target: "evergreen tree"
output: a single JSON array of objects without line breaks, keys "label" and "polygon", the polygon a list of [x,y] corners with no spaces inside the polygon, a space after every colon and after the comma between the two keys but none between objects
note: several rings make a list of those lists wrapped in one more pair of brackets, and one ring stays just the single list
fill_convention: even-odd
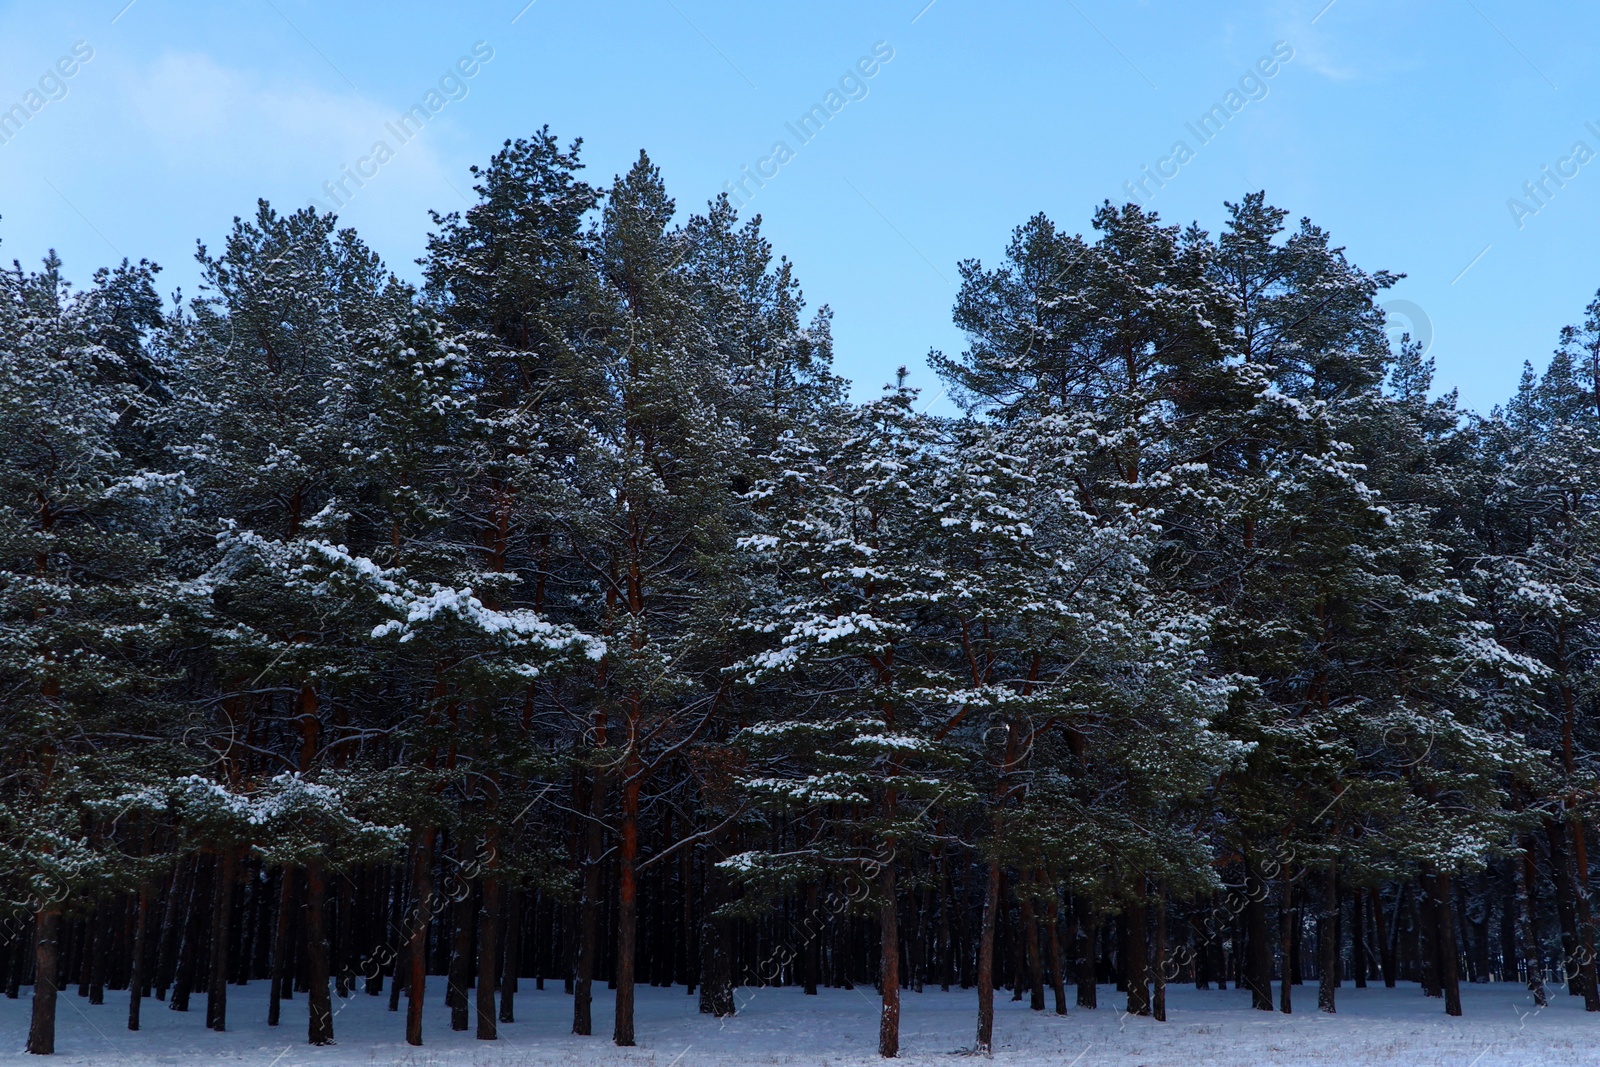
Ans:
[{"label": "evergreen tree", "polygon": [[0,276],[0,683],[6,693],[0,711],[7,743],[0,789],[0,846],[7,904],[33,913],[35,987],[28,1050],[39,1055],[54,1052],[62,916],[91,914],[98,898],[138,883],[143,868],[110,829],[127,795],[155,787],[185,760],[172,743],[184,725],[163,701],[167,679],[160,651],[170,637],[169,612],[179,595],[166,571],[166,528],[186,506],[189,491],[181,475],[142,466],[138,426],[156,401],[144,337],[152,316],[154,268],[146,264],[98,274],[93,290],[71,291],[52,253],[37,274],[17,268]]}]

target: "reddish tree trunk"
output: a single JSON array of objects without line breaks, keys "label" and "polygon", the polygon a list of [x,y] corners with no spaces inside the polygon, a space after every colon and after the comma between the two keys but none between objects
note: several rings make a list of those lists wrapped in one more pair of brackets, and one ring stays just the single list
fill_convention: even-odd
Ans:
[{"label": "reddish tree trunk", "polygon": [[433,889],[432,862],[436,831],[433,827],[425,827],[418,831],[414,842],[412,883],[413,905],[410,921],[408,960],[406,1041],[413,1046],[422,1046],[422,1018],[426,980],[426,957],[429,927],[431,922]]},{"label": "reddish tree trunk", "polygon": [[307,893],[305,920],[309,990],[308,995],[308,1041],[315,1046],[334,1044],[333,1016],[329,988],[329,949],[325,923],[325,904],[326,896],[325,877],[320,860],[311,860],[305,866]]},{"label": "reddish tree trunk", "polygon": [[29,1032],[25,1050],[31,1054],[48,1055],[55,1052],[56,1008],[58,989],[60,909],[56,905],[47,905],[38,912],[34,944],[35,980]]},{"label": "reddish tree trunk", "polygon": [[884,863],[880,873],[882,952],[881,978],[882,992],[879,1043],[880,1056],[890,1058],[898,1056],[899,1040],[900,1001],[899,942],[895,871],[893,859]]},{"label": "reddish tree trunk", "polygon": [[[628,754],[624,764],[624,781],[621,793],[621,837],[619,853],[618,910],[618,929],[614,1026],[614,1044],[628,1048],[634,1045],[634,1008],[637,920],[638,809],[641,772],[634,737],[630,736]],[[630,735],[636,734],[636,725],[631,724]]]},{"label": "reddish tree trunk", "polygon": [[994,972],[995,940],[1001,892],[1001,871],[998,860],[991,860],[988,867],[979,944],[977,973],[978,1027],[974,1053],[988,1056],[992,1050],[994,1015]]}]

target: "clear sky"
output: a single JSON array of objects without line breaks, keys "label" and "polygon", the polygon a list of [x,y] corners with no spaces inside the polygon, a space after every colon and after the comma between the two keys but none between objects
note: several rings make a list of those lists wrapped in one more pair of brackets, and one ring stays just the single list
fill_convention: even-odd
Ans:
[{"label": "clear sky", "polygon": [[[668,0],[341,4],[295,0],[184,3],[168,0],[0,4],[0,255],[32,264],[53,246],[79,281],[124,255],[160,261],[167,289],[194,290],[193,242],[215,243],[258,196],[290,209],[339,191],[339,213],[404,276],[415,277],[430,210],[460,210],[471,191],[467,167],[547,122],[563,139],[581,135],[591,180],[606,181],[647,148],[685,212],[751,172],[766,172],[745,210],[760,212],[776,249],[795,260],[810,302],[834,307],[839,369],[870,394],[903,363],[935,394],[923,357],[930,348],[959,349],[949,315],[960,258],[997,259],[1013,226],[1039,210],[1079,230],[1102,199],[1129,200],[1128,183],[1163,170],[1138,196],[1167,220],[1217,227],[1224,203],[1252,190],[1327,227],[1360,266],[1407,273],[1391,294],[1397,319],[1427,320],[1440,384],[1482,410],[1509,395],[1525,358],[1543,364],[1562,324],[1579,320],[1600,278],[1600,6],[1523,0],[1179,2],[913,0],[787,3]],[[420,103],[428,121],[402,143],[394,124]],[[815,104],[829,117],[798,125]]]}]

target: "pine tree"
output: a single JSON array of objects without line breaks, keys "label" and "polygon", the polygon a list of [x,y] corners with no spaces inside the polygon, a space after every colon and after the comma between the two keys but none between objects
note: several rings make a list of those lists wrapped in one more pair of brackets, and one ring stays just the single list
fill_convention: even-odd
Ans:
[{"label": "pine tree", "polygon": [[169,631],[167,613],[178,597],[166,570],[165,530],[186,505],[188,491],[182,476],[141,466],[138,424],[155,403],[143,336],[152,318],[154,268],[146,264],[98,274],[94,289],[76,293],[67,286],[53,253],[38,274],[15,269],[0,276],[0,678],[8,695],[0,705],[8,745],[0,804],[0,836],[7,901],[35,915],[35,986],[28,1052],[53,1053],[62,916],[89,911],[99,896],[137,884],[143,870],[110,829],[128,795],[159,785],[161,773],[183,762],[170,742],[183,725],[162,702],[166,677],[159,654]]}]

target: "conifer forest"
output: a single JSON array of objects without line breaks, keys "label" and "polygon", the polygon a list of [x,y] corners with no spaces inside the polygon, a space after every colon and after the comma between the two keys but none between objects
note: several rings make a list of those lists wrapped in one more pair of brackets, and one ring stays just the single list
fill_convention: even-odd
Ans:
[{"label": "conifer forest", "polygon": [[1595,895],[1600,704],[1600,296],[1529,359],[1516,394],[1484,413],[1435,388],[1423,344],[1390,335],[1380,303],[1401,275],[1352,263],[1334,235],[1249,190],[1194,225],[1107,201],[1076,219],[1022,218],[1000,256],[962,261],[952,313],[965,347],[929,356],[960,416],[938,415],[902,375],[862,402],[833,368],[829,307],[803,298],[798,270],[727,197],[680,209],[648,156],[608,182],[583,169],[579,146],[545,130],[510,142],[474,171],[470,208],[434,216],[415,284],[402,280],[331,213],[259,206],[198,246],[201,288],[174,298],[147,260],[90,272],[50,256],[0,275],[0,985],[28,1014],[27,1051],[47,1055],[80,1004],[114,1004],[132,1031],[171,1009],[194,1031],[237,1029],[246,1006],[293,1042],[335,1043],[343,1000],[383,1003],[394,1040],[427,1047],[449,1030],[502,1039],[531,991],[568,998],[571,1033],[626,1047],[648,1037],[636,991],[671,988],[712,1019],[736,1014],[742,988],[853,989],[877,1004],[877,1054],[901,1052],[901,1009],[937,989],[968,997],[970,1052],[996,1048],[996,1000],[1061,1015],[1128,1013],[1127,1026],[1162,1026],[1175,986],[1220,990],[1265,1013],[1338,1013],[1347,990],[1403,985],[1441,1016],[1462,1015],[1462,988],[1493,980],[1600,1014]]}]

